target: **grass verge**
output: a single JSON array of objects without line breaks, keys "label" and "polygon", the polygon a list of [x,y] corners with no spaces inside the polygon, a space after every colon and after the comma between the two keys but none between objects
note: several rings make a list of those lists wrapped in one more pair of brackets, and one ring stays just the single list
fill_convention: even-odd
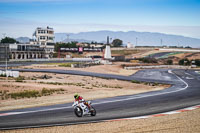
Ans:
[{"label": "grass verge", "polygon": [[163,85],[163,84],[155,82],[144,82],[133,80],[130,82],[138,84],[143,84],[151,86],[156,86]]},{"label": "grass verge", "polygon": [[60,67],[71,67],[72,64],[81,64],[78,62],[70,62],[66,63],[49,63],[45,65],[56,65]]},{"label": "grass verge", "polygon": [[138,51],[136,50],[112,50],[111,52],[112,54],[123,55],[129,55],[138,53]]},{"label": "grass verge", "polygon": [[64,93],[65,90],[61,88],[59,89],[50,89],[44,88],[40,91],[36,90],[26,90],[19,92],[15,92],[9,93],[9,91],[8,90],[0,91],[0,96],[2,100],[9,99],[9,98],[13,99],[17,99],[30,98],[35,98],[44,96],[48,96],[53,94],[55,93],[59,94]]},{"label": "grass verge", "polygon": [[38,83],[45,84],[58,85],[66,85],[79,86],[86,86],[82,83],[66,83],[52,82],[40,82]]}]

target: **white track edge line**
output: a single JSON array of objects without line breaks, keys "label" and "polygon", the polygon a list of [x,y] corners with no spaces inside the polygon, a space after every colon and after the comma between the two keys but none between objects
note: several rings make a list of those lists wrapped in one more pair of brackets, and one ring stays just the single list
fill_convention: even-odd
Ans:
[{"label": "white track edge line", "polygon": [[[79,122],[76,124],[86,124],[90,123],[105,122],[110,122],[124,120],[133,120],[142,119],[153,118],[153,115],[159,115],[160,114],[152,114],[152,115],[140,116],[135,117],[123,118],[119,119],[103,120],[96,121],[84,122]],[[33,128],[47,127],[54,126],[60,126],[69,125],[73,125],[76,123],[64,123],[62,124],[49,124],[38,126],[26,126],[18,127],[4,128],[0,128],[0,130],[7,130],[18,129]],[[160,113],[161,115],[164,114],[163,115],[178,114],[182,112],[178,112],[179,110],[178,110],[174,110],[176,111],[171,111],[163,113]],[[185,110],[183,109],[191,108],[198,109],[200,105],[196,105],[194,106],[193,106],[181,109],[180,110]]]},{"label": "white track edge line", "polygon": [[[92,104],[95,105],[107,103],[111,103],[115,102],[124,101],[130,100],[143,98],[148,97],[154,96],[167,94],[172,93],[178,92],[184,90],[188,88],[188,84],[178,76],[175,74],[170,70],[168,70],[168,73],[172,73],[173,74],[186,85],[185,87],[174,91],[165,92],[161,93],[163,92],[156,94],[148,95],[136,97],[122,99],[111,101],[106,101]],[[47,109],[41,110],[31,111],[19,112],[15,112],[1,113],[4,114],[8,114],[3,116],[13,115],[21,114],[32,113],[41,112],[48,111],[57,110],[71,108],[73,107],[69,106],[67,107],[63,107],[57,108]],[[0,113],[0,117],[2,116]]]}]

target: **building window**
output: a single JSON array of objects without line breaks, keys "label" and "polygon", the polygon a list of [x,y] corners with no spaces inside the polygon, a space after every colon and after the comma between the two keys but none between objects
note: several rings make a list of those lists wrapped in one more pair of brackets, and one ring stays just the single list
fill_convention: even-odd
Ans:
[{"label": "building window", "polygon": [[40,40],[45,40],[45,36],[40,36]]},{"label": "building window", "polygon": [[38,30],[38,34],[45,34],[47,32],[44,30]]},{"label": "building window", "polygon": [[49,31],[49,34],[53,34],[53,31]]},{"label": "building window", "polygon": [[53,37],[50,37],[47,39],[52,40],[53,40]]}]

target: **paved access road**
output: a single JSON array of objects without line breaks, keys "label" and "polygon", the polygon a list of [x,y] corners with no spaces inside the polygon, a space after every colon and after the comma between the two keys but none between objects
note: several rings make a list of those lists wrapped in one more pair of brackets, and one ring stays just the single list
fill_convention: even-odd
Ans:
[{"label": "paved access road", "polygon": [[93,76],[105,78],[109,79],[128,80],[126,81],[136,80],[148,82],[154,82],[171,84],[173,86],[164,90],[144,93],[133,95],[113,97],[113,98],[100,99],[92,101],[94,106],[97,111],[97,116],[93,117],[87,117],[77,118],[74,114],[72,106],[71,108],[72,103],[61,104],[57,105],[24,109],[13,110],[9,111],[0,111],[0,129],[14,129],[18,128],[39,127],[45,126],[64,125],[75,124],[93,122],[112,119],[131,117],[141,116],[153,114],[175,110],[195,105],[200,104],[200,75],[196,73],[192,70],[184,71],[186,70],[178,70],[156,69],[152,69],[144,70],[140,71],[133,75],[129,76],[123,76],[107,74],[103,74],[87,72],[79,71],[53,70],[44,70],[22,69],[19,71],[40,72],[55,73],[66,74],[70,74],[88,76]]}]

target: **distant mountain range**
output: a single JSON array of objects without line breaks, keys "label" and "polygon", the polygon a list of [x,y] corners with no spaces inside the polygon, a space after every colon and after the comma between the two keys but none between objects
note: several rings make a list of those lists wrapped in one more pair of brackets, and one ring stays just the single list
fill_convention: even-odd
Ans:
[{"label": "distant mountain range", "polygon": [[20,38],[16,38],[16,42],[17,41],[21,43],[28,43],[30,39],[31,38],[25,37],[18,37]]},{"label": "distant mountain range", "polygon": [[[55,42],[66,42],[70,41],[87,42],[96,42],[105,43],[107,39],[107,35],[108,36],[113,39],[109,41],[111,41],[117,38],[123,40],[124,45],[125,45],[129,42],[133,44],[134,45],[136,45],[136,37],[137,39],[137,45],[140,46],[159,46],[163,45],[172,46],[188,46],[196,48],[200,48],[200,39],[193,38],[189,37],[186,37],[178,35],[172,35],[160,33],[142,32],[131,31],[127,32],[123,32],[119,31],[120,32],[106,31],[96,31],[92,32],[88,32],[72,33],[55,33]],[[22,37],[20,42],[23,41]],[[67,38],[67,35],[69,35],[69,38]],[[28,38],[24,38],[25,41]]]},{"label": "distant mountain range", "polygon": [[66,43],[67,39],[67,35],[69,35],[69,42],[72,38],[72,40],[75,40],[83,42],[89,42],[93,41],[100,42],[106,42],[108,35],[113,40],[117,38],[123,40],[123,43],[126,44],[129,42],[135,45],[136,45],[136,37],[137,39],[137,45],[141,46],[145,45],[146,46],[158,46],[162,45],[173,46],[185,46],[196,47],[200,48],[200,39],[193,38],[181,36],[179,35],[172,35],[160,33],[142,32],[131,31],[127,32],[123,32],[119,31],[120,32],[106,31],[96,31],[94,32],[83,32],[75,34],[73,33],[55,33],[55,40],[56,42],[65,41]]}]

